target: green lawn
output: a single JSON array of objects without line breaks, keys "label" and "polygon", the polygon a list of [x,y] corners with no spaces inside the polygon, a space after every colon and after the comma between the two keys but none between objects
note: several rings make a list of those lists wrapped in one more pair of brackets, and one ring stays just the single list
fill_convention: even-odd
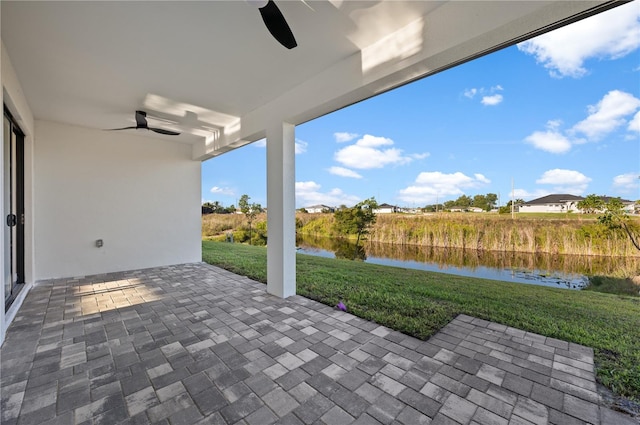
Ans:
[{"label": "green lawn", "polygon": [[[496,281],[319,257],[297,254],[297,294],[334,306],[341,299],[351,313],[424,340],[436,332],[458,314],[462,313],[548,336],[574,342],[594,348],[598,380],[617,394],[640,401],[640,298],[606,294],[587,291],[575,291],[531,285]],[[203,261],[262,282],[266,282],[266,249],[262,247],[203,241]]]}]

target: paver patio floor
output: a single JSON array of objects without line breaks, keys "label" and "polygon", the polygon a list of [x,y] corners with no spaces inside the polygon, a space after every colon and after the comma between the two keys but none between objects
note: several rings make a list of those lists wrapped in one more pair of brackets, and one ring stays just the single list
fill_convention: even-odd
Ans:
[{"label": "paver patio floor", "polygon": [[593,371],[593,352],[589,348],[462,315],[425,342],[299,296],[283,300],[266,293],[266,286],[207,264],[188,264],[168,267],[40,282],[31,290],[8,333],[1,351],[2,425],[125,424],[329,424],[584,424],[638,424],[633,419],[601,406]]}]

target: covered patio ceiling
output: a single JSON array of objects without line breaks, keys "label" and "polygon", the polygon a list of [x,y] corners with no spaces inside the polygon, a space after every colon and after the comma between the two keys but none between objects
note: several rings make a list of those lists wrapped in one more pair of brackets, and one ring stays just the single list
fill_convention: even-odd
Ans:
[{"label": "covered patio ceiling", "polygon": [[[255,6],[245,1],[173,2],[41,2],[1,1],[1,36],[35,119],[103,129],[135,125],[134,110],[147,110],[150,124],[183,132],[172,140],[193,144],[193,159],[203,160],[264,137],[271,122],[285,122],[295,125],[546,31],[621,4],[607,1],[391,1],[303,0],[297,1],[276,1],[296,37],[299,46],[289,51],[271,38]],[[164,138],[172,137],[140,131],[141,135]]]}]

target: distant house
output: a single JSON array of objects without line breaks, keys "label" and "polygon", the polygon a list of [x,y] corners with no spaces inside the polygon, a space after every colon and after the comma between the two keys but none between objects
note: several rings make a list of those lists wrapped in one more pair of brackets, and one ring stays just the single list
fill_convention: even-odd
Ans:
[{"label": "distant house", "polygon": [[[623,210],[628,214],[635,214],[637,209],[640,207],[634,203],[636,202],[629,200],[617,198],[622,202],[623,206],[624,204]],[[614,199],[613,197],[603,196],[599,197],[604,203],[608,203],[610,200]]]},{"label": "distant house", "polygon": [[470,207],[465,210],[468,212],[481,213],[485,212],[485,210],[481,208],[477,207]]},{"label": "distant house", "polygon": [[447,210],[451,212],[465,212],[467,209],[467,207],[459,206],[453,206],[447,209]]},{"label": "distant house", "polygon": [[552,194],[529,201],[519,206],[519,213],[566,213],[570,211],[575,212],[581,212],[577,207],[578,202],[584,199],[583,197],[569,194]]},{"label": "distant house", "polygon": [[377,209],[374,210],[374,213],[379,214],[391,213],[395,213],[399,211],[399,207],[385,203],[381,204],[379,204]]},{"label": "distant house", "polygon": [[[526,213],[538,212],[551,213],[560,213],[575,212],[579,213],[583,212],[578,207],[578,203],[584,199],[584,197],[568,194],[552,194],[524,203],[519,206],[519,212]],[[633,213],[635,206],[633,201],[622,199],[619,200],[624,204],[624,210],[628,213]],[[615,198],[607,196],[600,196],[600,198],[605,204]]]},{"label": "distant house", "polygon": [[410,214],[422,214],[422,212],[423,212],[421,208],[407,208],[409,207],[402,208],[402,207],[397,209],[397,212],[400,212]]},{"label": "distant house", "polygon": [[309,213],[323,213],[327,212],[332,213],[335,211],[335,208],[331,207],[322,204],[316,205],[315,205],[303,208]]}]

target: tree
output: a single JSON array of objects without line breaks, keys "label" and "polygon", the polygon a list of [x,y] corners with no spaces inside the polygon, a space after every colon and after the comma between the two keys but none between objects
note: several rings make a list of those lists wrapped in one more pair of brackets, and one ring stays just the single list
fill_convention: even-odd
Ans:
[{"label": "tree", "polygon": [[471,206],[474,200],[470,197],[465,195],[461,195],[455,202],[456,206],[464,207],[468,207],[467,208]]},{"label": "tree", "polygon": [[241,197],[238,203],[240,210],[245,216],[247,220],[249,228],[249,242],[251,245],[252,231],[252,223],[257,215],[262,212],[262,208],[260,204],[256,203],[249,204],[250,197],[244,193]]},{"label": "tree", "polygon": [[612,230],[623,230],[628,236],[636,249],[640,250],[640,227],[637,222],[633,222],[624,209],[624,205],[620,199],[621,198],[612,198],[609,202],[605,204],[601,201],[601,205],[604,204],[604,211],[603,215],[598,217],[599,222],[605,225]]},{"label": "tree", "polygon": [[356,249],[363,236],[367,234],[369,229],[376,221],[374,210],[378,208],[378,204],[373,197],[360,202],[351,208],[338,209],[334,214],[334,230],[341,234],[352,234],[357,235],[356,244]]},{"label": "tree", "polygon": [[[504,214],[511,213],[511,208],[512,202],[510,199],[505,206],[499,208],[499,214]],[[522,199],[516,199],[514,203],[513,203],[515,208],[517,208],[526,202]]]},{"label": "tree", "polygon": [[488,202],[486,197],[487,196],[478,194],[473,197],[472,206],[478,208],[488,211],[491,208],[487,208],[488,204]]},{"label": "tree", "polygon": [[486,195],[487,207],[487,211],[489,211],[495,207],[498,199],[498,195],[493,193],[489,193]]},{"label": "tree", "polygon": [[593,214],[604,209],[605,205],[601,197],[600,197],[595,194],[589,194],[586,198],[582,200],[577,203],[577,208],[583,211],[583,213],[589,214]]}]

